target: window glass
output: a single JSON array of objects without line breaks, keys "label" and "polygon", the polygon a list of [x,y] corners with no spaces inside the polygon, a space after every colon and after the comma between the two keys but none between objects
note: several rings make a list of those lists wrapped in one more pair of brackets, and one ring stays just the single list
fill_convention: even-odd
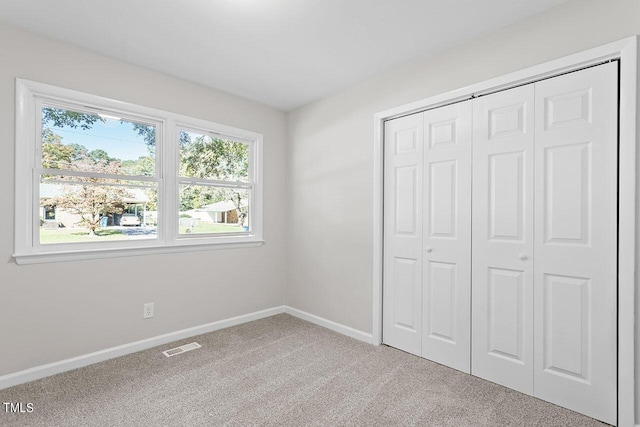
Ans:
[{"label": "window glass", "polygon": [[[149,219],[157,209],[158,193],[157,184],[153,182],[138,182],[120,179],[122,175],[152,177],[156,175],[155,151],[156,127],[152,125],[108,115],[102,115],[45,105],[41,109],[42,114],[41,163],[43,169],[55,170],[58,174],[40,173],[40,200],[42,225],[39,235],[40,244],[87,242],[96,243],[117,240],[151,239],[157,237],[156,222]],[[53,217],[48,206],[56,206]]]},{"label": "window glass", "polygon": [[249,193],[248,189],[229,188],[200,185],[180,185],[179,234],[232,233],[246,232],[250,230],[248,213],[249,209]]},{"label": "window glass", "polygon": [[[67,180],[66,177],[56,176],[40,182],[40,201],[42,212],[39,240],[40,244],[89,242],[96,243],[115,240],[157,239],[157,224],[153,219],[157,214],[157,188],[137,186],[133,183],[124,183],[110,184],[94,178],[85,178],[85,181]],[[50,206],[55,206],[54,224],[50,223],[51,217],[47,218]]]},{"label": "window glass", "polygon": [[184,177],[199,178],[215,180],[249,182],[249,147],[247,143],[221,137],[183,130],[179,135],[180,153],[180,176]]},{"label": "window glass", "polygon": [[155,142],[156,130],[155,126],[108,115],[98,115],[44,105],[42,109],[42,167],[48,169],[57,169],[99,173],[150,176],[155,176]]}]

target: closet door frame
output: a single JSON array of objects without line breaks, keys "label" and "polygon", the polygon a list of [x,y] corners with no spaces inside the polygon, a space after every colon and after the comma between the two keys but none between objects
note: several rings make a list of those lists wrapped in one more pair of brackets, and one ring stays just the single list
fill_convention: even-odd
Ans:
[{"label": "closet door frame", "polygon": [[637,158],[636,147],[640,142],[640,124],[636,118],[640,89],[638,82],[638,35],[611,43],[452,91],[377,113],[374,118],[373,271],[372,344],[380,345],[382,340],[383,196],[384,121],[402,116],[431,109],[494,92],[551,77],[613,60],[619,60],[619,142],[618,295],[618,426],[633,426],[640,423],[640,404],[636,408],[636,400],[640,400],[640,355],[635,352],[636,342],[640,347],[640,326],[635,329],[636,322],[640,325],[640,299],[634,290],[640,285],[640,272],[635,279],[635,270],[640,264],[635,242],[639,241],[640,219],[637,214],[640,209],[636,183],[640,169],[640,162]]}]

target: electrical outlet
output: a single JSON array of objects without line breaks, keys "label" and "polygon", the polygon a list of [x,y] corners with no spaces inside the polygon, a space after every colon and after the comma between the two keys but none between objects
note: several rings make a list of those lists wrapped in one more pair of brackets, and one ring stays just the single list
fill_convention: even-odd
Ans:
[{"label": "electrical outlet", "polygon": [[144,310],[143,317],[144,319],[151,318],[154,316],[154,303],[145,303],[144,306]]}]

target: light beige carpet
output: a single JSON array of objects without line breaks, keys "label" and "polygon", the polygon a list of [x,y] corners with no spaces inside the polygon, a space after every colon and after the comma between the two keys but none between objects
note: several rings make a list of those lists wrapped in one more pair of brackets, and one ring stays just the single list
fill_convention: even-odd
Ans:
[{"label": "light beige carpet", "polygon": [[[398,426],[589,426],[601,424],[587,417],[389,347],[368,345],[290,316],[282,314],[115,359],[0,391],[0,402],[32,402],[34,409],[32,413],[8,415],[0,405],[0,426],[211,426],[224,425],[243,426],[258,425],[281,426]],[[166,359],[161,351],[193,341],[200,343],[202,348]]]}]

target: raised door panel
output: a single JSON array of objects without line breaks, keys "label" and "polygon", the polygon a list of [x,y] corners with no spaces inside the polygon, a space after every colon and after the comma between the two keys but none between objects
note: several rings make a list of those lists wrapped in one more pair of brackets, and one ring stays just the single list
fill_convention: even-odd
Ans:
[{"label": "raised door panel", "polygon": [[430,318],[425,320],[428,327],[425,332],[429,338],[440,340],[450,344],[455,344],[458,338],[456,328],[457,324],[456,301],[457,296],[456,287],[457,283],[456,270],[457,264],[437,262],[428,262],[429,271],[425,278],[425,301],[429,304],[425,308],[426,315]]},{"label": "raised door panel", "polygon": [[415,335],[420,328],[420,299],[418,298],[420,289],[420,267],[417,260],[398,257],[393,257],[392,275],[393,279],[391,283],[393,287],[389,289],[394,295],[394,320],[393,327],[398,328]]},{"label": "raised door panel", "polygon": [[489,154],[489,172],[488,181],[489,197],[488,214],[489,240],[493,242],[506,241],[513,241],[522,242],[524,237],[524,212],[525,194],[524,165],[526,152],[522,151]]},{"label": "raised door panel", "polygon": [[385,122],[384,217],[384,243],[383,308],[383,342],[389,345],[417,355],[421,353],[422,315],[422,205],[423,201],[422,188],[423,114],[417,114]]},{"label": "raised door panel", "polygon": [[394,171],[395,176],[393,190],[395,194],[394,206],[395,216],[394,227],[396,236],[401,236],[416,237],[416,233],[418,225],[417,210],[417,200],[418,196],[417,191],[418,186],[417,179],[417,175],[418,169],[417,165],[410,165],[406,166],[397,166]]},{"label": "raised door panel", "polygon": [[591,210],[591,165],[593,161],[591,153],[591,141],[544,147],[542,155],[544,163],[543,177],[544,207],[543,236],[545,244],[574,245],[588,245],[590,240]]},{"label": "raised door panel", "polygon": [[543,342],[542,363],[543,370],[576,381],[586,383],[590,381],[591,338],[592,334],[591,317],[591,280],[587,278],[563,276],[545,274],[542,279],[543,290],[542,325]]},{"label": "raised door panel", "polygon": [[429,198],[429,216],[430,222],[428,225],[430,237],[450,238],[456,239],[457,205],[457,189],[458,167],[456,159],[437,162],[428,162],[428,169],[430,185],[427,190]]},{"label": "raised door panel", "polygon": [[472,342],[472,374],[529,394],[533,394],[533,268],[532,264],[533,244],[533,163],[534,141],[534,89],[532,84],[473,99],[473,193]]},{"label": "raised door panel", "polygon": [[536,169],[535,302],[535,395],[541,398],[612,424],[616,423],[616,380],[617,238],[617,63],[609,63],[536,83],[536,142],[535,165]]},{"label": "raised door panel", "polygon": [[514,363],[524,364],[524,338],[526,334],[524,328],[524,271],[489,268],[487,308],[488,317],[487,334],[487,344],[488,353],[492,356],[504,359]]},{"label": "raised door panel", "polygon": [[464,102],[424,112],[425,143],[424,148],[424,196],[423,225],[424,229],[423,268],[423,319],[422,356],[429,359],[465,372],[470,372],[470,315],[471,213],[471,102]]}]

